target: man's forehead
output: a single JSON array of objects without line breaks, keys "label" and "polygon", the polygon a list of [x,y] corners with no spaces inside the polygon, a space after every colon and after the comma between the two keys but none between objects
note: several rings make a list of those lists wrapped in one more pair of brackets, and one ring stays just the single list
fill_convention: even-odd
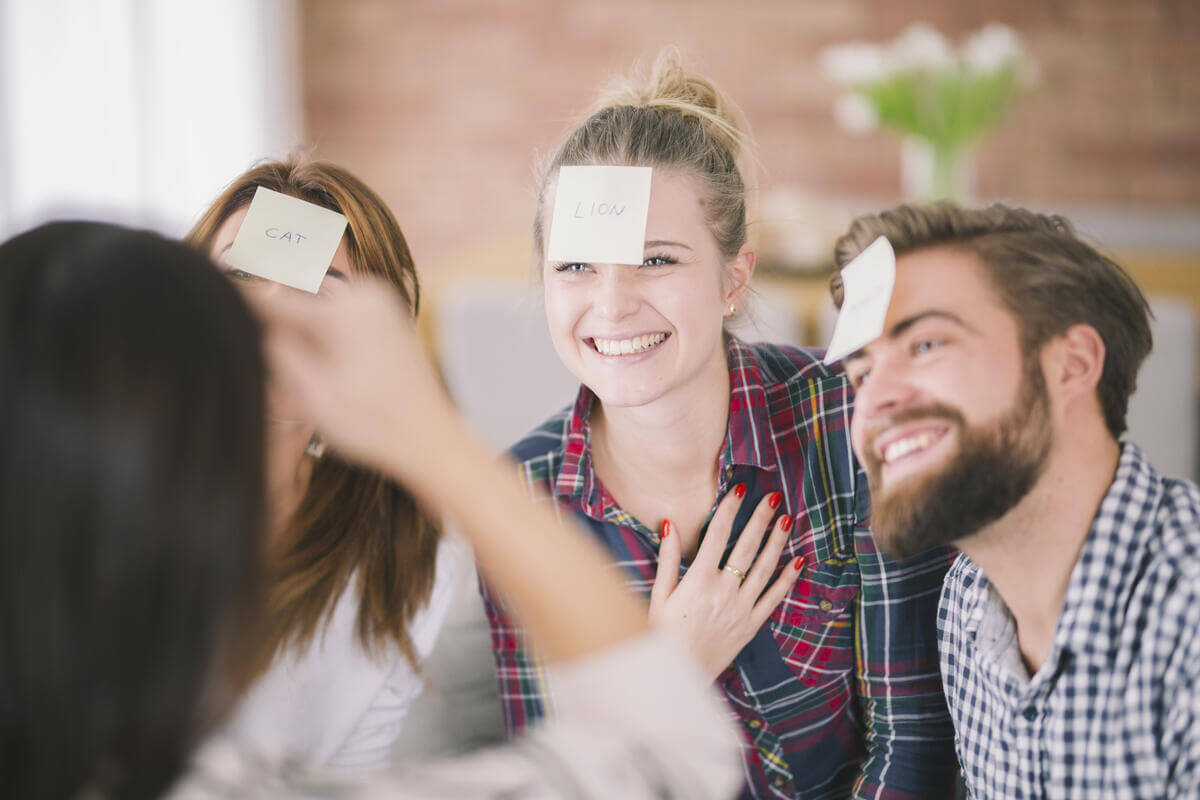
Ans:
[{"label": "man's forehead", "polygon": [[999,299],[978,256],[969,250],[948,246],[941,246],[904,253],[896,258],[896,280],[885,324],[885,329],[906,317],[924,310],[941,310],[965,316],[970,314],[972,308],[999,305]]}]

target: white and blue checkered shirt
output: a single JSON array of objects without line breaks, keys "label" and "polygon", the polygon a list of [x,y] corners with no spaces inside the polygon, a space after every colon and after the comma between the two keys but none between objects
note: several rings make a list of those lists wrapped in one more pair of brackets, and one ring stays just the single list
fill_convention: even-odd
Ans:
[{"label": "white and blue checkered shirt", "polygon": [[963,554],[946,577],[939,612],[940,659],[946,695],[956,731],[956,747],[970,796],[982,800],[1082,798],[1110,800],[1200,798],[1200,489],[1192,482],[1159,477],[1136,445],[1125,443],[1114,480],[1103,500],[1070,578],[1063,609],[1047,660],[1031,679],[1020,656],[1013,618],[981,569]]}]

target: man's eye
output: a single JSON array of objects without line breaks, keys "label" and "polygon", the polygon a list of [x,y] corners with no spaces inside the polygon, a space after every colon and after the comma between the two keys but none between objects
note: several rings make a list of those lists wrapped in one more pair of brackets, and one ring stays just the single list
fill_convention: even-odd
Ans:
[{"label": "man's eye", "polygon": [[586,270],[590,267],[587,264],[578,262],[571,262],[557,265],[553,268],[555,272],[562,273],[568,273],[581,272]]},{"label": "man's eye", "polygon": [[869,370],[863,370],[848,375],[851,386],[856,389],[860,388],[866,381],[869,375]]}]

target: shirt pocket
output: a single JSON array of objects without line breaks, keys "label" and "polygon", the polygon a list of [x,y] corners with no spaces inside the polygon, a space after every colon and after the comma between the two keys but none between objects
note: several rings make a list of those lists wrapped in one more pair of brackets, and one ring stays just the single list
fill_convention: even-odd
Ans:
[{"label": "shirt pocket", "polygon": [[771,626],[782,660],[806,686],[813,687],[843,680],[856,667],[854,618],[860,582],[857,562],[851,558],[826,561],[809,568],[771,617]]}]

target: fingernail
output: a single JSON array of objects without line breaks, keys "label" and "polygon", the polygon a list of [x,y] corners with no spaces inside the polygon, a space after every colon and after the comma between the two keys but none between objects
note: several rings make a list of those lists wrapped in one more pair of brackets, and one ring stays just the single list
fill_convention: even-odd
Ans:
[{"label": "fingernail", "polygon": [[734,492],[735,496],[739,499],[744,498],[746,491],[746,487],[744,483],[740,483],[734,487]]},{"label": "fingernail", "polygon": [[805,557],[799,557],[794,564],[794,569],[799,572],[804,566],[806,561]]},{"label": "fingernail", "polygon": [[769,506],[773,509],[778,508],[782,500],[782,494],[779,492],[773,492],[768,499]]},{"label": "fingernail", "polygon": [[793,525],[793,518],[790,516],[784,516],[780,524],[781,527],[784,532],[790,531]]},{"label": "fingernail", "polygon": [[671,525],[670,521],[664,519],[661,528],[661,538],[666,539],[670,535],[671,529]]}]

